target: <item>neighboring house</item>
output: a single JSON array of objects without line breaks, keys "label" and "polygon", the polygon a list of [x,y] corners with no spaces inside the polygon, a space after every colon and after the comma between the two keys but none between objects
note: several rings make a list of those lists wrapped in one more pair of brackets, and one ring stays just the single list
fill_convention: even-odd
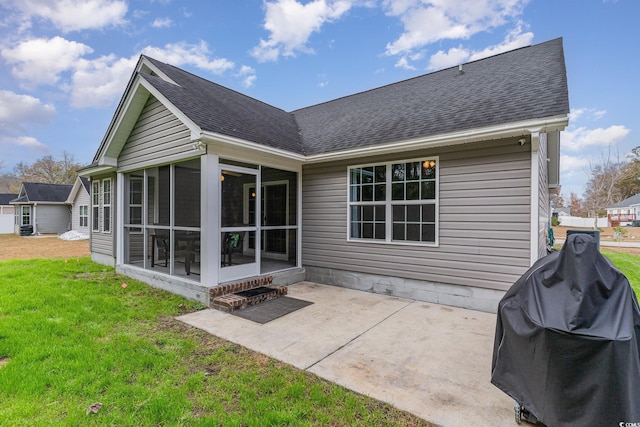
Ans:
[{"label": "neighboring house", "polygon": [[90,181],[85,177],[78,177],[75,182],[65,202],[71,206],[71,229],[87,236],[90,234],[89,213],[89,207],[91,203],[90,196]]},{"label": "neighboring house", "polygon": [[91,165],[80,172],[92,180],[91,250],[94,261],[115,266],[119,272],[208,304],[208,289],[227,283],[270,275],[277,284],[306,280],[494,312],[503,293],[540,257],[545,255],[551,213],[549,193],[559,187],[559,134],[568,124],[569,103],[562,39],[556,39],[290,112],[269,105],[152,58],[141,56]]},{"label": "neighboring house", "polygon": [[606,208],[609,225],[614,227],[617,226],[630,224],[632,221],[640,219],[640,193],[639,193],[624,200],[612,206]]},{"label": "neighboring house", "polygon": [[69,230],[71,218],[70,213],[70,205],[66,202],[73,185],[68,185],[41,183],[23,182],[17,197],[10,202],[15,208],[15,215],[14,234],[21,234],[22,227],[26,227],[34,234],[61,234]]},{"label": "neighboring house", "polygon": [[16,198],[17,194],[0,193],[0,234],[14,234],[14,216],[15,208],[10,203],[10,201]]}]

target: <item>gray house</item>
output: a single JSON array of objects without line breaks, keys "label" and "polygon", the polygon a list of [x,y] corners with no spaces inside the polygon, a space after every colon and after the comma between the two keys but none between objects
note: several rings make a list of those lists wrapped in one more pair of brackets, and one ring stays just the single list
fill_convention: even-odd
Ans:
[{"label": "gray house", "polygon": [[[65,202],[73,185],[23,182],[17,198],[10,202],[15,208],[14,234],[32,234],[47,234],[51,233],[60,234],[70,229],[70,206]],[[27,228],[30,232],[24,233]]]},{"label": "gray house", "polygon": [[562,39],[556,39],[294,111],[284,111],[149,57],[142,55],[91,165],[81,173],[91,179],[91,250],[94,261],[115,266],[119,272],[208,304],[210,289],[267,276],[278,284],[306,280],[454,305],[494,311],[501,296],[545,251],[550,212],[549,194],[559,186],[559,134],[568,124],[569,105]]}]

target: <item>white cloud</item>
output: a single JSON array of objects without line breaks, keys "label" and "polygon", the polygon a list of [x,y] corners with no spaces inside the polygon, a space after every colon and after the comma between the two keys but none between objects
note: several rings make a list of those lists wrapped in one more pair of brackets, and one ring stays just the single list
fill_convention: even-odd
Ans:
[{"label": "white cloud", "polygon": [[57,35],[50,39],[38,38],[24,41],[19,43],[14,47],[2,49],[0,54],[11,67],[11,71],[14,76],[29,85],[56,84],[60,78],[60,73],[72,69],[80,58],[94,50],[85,44],[67,40]]},{"label": "white cloud", "polygon": [[597,110],[593,108],[576,108],[571,110],[569,114],[569,118],[570,122],[580,121],[583,117],[590,120],[594,121],[599,119],[603,117],[607,114],[607,110]]},{"label": "white cloud", "polygon": [[387,44],[386,51],[388,55],[403,54],[437,41],[448,39],[467,39],[479,32],[488,30],[504,24],[510,19],[520,15],[524,6],[529,0],[476,0],[472,2],[464,0],[384,0],[383,5],[388,15],[398,17],[404,25],[404,31],[396,41]]},{"label": "white cloud", "polygon": [[445,52],[441,50],[431,56],[428,67],[429,70],[443,69],[463,63],[467,61],[470,55],[470,51],[461,46],[459,47],[452,48]]},{"label": "white cloud", "polygon": [[30,136],[10,137],[6,137],[0,134],[0,144],[14,145],[20,147],[43,152],[47,152],[48,150],[47,146],[35,138]]},{"label": "white cloud", "polygon": [[[137,54],[127,58],[120,58],[112,54],[103,56],[96,59],[82,59],[78,60],[73,71],[71,81],[71,105],[76,108],[85,108],[90,107],[99,108],[109,105],[121,96],[138,59]],[[206,43],[190,44],[181,42],[166,45],[162,47],[147,46],[140,52],[153,58],[179,67],[189,65],[220,75],[234,67],[234,63],[224,58],[218,58],[210,59],[210,53]],[[255,78],[245,74],[243,84],[252,85]]]},{"label": "white cloud", "polygon": [[255,74],[255,70],[254,68],[244,65],[240,69],[236,76],[242,79],[241,83],[243,87],[248,88],[253,86],[257,77]]},{"label": "white cloud", "polygon": [[629,134],[630,130],[622,125],[613,125],[606,128],[589,129],[582,127],[565,130],[562,135],[562,149],[570,151],[576,151],[584,149],[588,147],[601,146],[610,146],[614,145],[623,139]]},{"label": "white cloud", "polygon": [[216,74],[222,74],[227,71],[232,69],[235,65],[232,61],[222,58],[209,59],[210,53],[206,42],[202,41],[197,44],[191,44],[183,42],[168,44],[161,48],[149,46],[143,49],[141,53],[175,66],[192,65],[200,69],[206,70]]},{"label": "white cloud", "polygon": [[567,177],[573,176],[578,172],[584,173],[585,168],[589,166],[591,161],[589,157],[580,156],[560,155],[560,171]]},{"label": "white cloud", "polygon": [[251,53],[259,62],[276,61],[280,55],[291,56],[298,52],[313,52],[305,45],[313,32],[318,32],[324,24],[338,19],[352,7],[352,1],[346,0],[315,0],[304,4],[295,0],[276,0],[265,4],[266,10],[264,28],[271,33],[268,40],[261,39],[258,46],[254,47]]},{"label": "white cloud", "polygon": [[171,18],[166,17],[164,18],[156,18],[151,25],[155,28],[167,28],[172,26],[173,24],[173,20],[172,22]]},{"label": "white cloud", "polygon": [[127,2],[122,0],[58,0],[54,1],[48,0],[11,0],[12,6],[21,11],[26,19],[41,18],[49,21],[63,32],[77,31],[87,29],[99,29],[104,27],[121,25],[126,22],[124,18],[127,12]]},{"label": "white cloud", "polygon": [[477,60],[526,46],[530,45],[533,39],[534,34],[530,32],[523,33],[522,25],[520,22],[514,29],[510,31],[502,42],[496,45],[490,46],[479,51],[470,51],[461,46],[449,49],[447,52],[441,50],[431,56],[428,68],[430,70],[442,69],[454,66],[463,63]]},{"label": "white cloud", "polygon": [[37,98],[27,95],[22,95],[6,90],[0,90],[0,145],[9,145],[38,150],[46,151],[46,146],[33,137],[24,135],[29,124],[37,123],[45,123],[49,121],[55,113],[55,107],[51,104],[44,103]]},{"label": "white cloud", "polygon": [[399,58],[398,61],[393,65],[397,68],[401,68],[407,70],[415,70],[416,68],[409,63],[409,58],[405,56]]},{"label": "white cloud", "polygon": [[71,82],[71,106],[75,108],[102,107],[109,105],[121,95],[137,61],[137,55],[130,58],[119,58],[112,54],[90,60],[82,59],[78,61],[73,72]]},{"label": "white cloud", "polygon": [[0,129],[10,128],[28,122],[43,123],[48,121],[55,113],[55,107],[51,104],[42,103],[40,99],[27,95],[22,95],[6,90],[0,90]]},{"label": "white cloud", "polygon": [[473,61],[477,60],[509,51],[526,46],[531,45],[534,35],[532,32],[522,32],[522,23],[518,23],[518,25],[510,32],[502,43],[488,47],[480,51],[476,51],[470,56],[469,61]]}]

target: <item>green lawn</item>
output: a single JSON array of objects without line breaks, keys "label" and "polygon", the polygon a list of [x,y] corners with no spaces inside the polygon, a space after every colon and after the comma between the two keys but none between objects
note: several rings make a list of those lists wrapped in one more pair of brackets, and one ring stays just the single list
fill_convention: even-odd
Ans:
[{"label": "green lawn", "polygon": [[619,269],[623,272],[628,279],[638,298],[640,298],[640,257],[628,254],[611,251],[602,248],[601,253],[611,260],[616,266]]},{"label": "green lawn", "polygon": [[[380,402],[352,392],[307,373],[185,325],[172,318],[177,315],[203,308],[198,304],[115,274],[113,269],[98,265],[87,259],[74,260],[37,260],[0,262],[0,425],[20,426],[80,425],[155,426],[193,425],[212,426],[328,425],[332,426],[419,425],[428,426],[428,423]],[[89,406],[98,402],[104,405],[95,413],[86,414]]]}]

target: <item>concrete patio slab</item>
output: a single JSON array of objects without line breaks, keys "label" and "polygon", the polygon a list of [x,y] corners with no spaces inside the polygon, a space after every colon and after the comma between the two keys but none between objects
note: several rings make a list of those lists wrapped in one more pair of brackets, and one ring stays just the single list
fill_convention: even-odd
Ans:
[{"label": "concrete patio slab", "polygon": [[182,321],[225,339],[311,372],[350,389],[386,402],[439,425],[448,426],[472,425],[497,427],[514,425],[513,401],[489,383],[496,315],[492,314],[306,282],[289,286],[289,296],[313,302],[308,306],[266,324],[261,324],[215,310],[205,310],[178,317]]}]

